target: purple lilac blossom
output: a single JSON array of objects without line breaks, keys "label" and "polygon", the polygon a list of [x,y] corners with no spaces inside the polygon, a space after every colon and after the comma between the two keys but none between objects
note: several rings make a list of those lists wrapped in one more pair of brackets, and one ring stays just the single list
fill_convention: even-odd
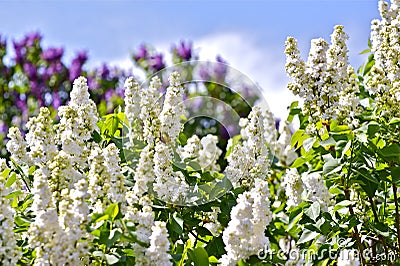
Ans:
[{"label": "purple lilac blossom", "polygon": [[217,81],[218,80],[224,80],[227,73],[227,64],[225,60],[219,55],[216,58],[217,63],[214,69],[214,72],[216,76]]},{"label": "purple lilac blossom", "polygon": [[25,40],[25,45],[28,47],[32,47],[35,43],[35,41],[40,42],[42,38],[42,35],[38,32],[34,32],[30,33],[25,37],[24,42]]},{"label": "purple lilac blossom", "polygon": [[15,55],[14,59],[16,63],[22,63],[23,59],[23,56],[25,52],[24,42],[20,41],[20,42],[13,41],[13,45],[15,53]]},{"label": "purple lilac blossom", "polygon": [[60,107],[62,103],[60,98],[57,92],[53,92],[52,95],[52,106],[54,109],[58,109],[59,105]]},{"label": "purple lilac blossom", "polygon": [[82,72],[82,67],[85,62],[86,62],[88,58],[87,53],[86,51],[79,51],[76,56],[72,61],[71,65],[69,69],[69,78],[72,83]]},{"label": "purple lilac blossom", "polygon": [[160,54],[156,54],[150,57],[149,62],[149,68],[154,72],[155,72],[159,71],[165,67],[165,65],[163,61],[163,55],[159,53]]},{"label": "purple lilac blossom", "polygon": [[100,70],[99,70],[101,78],[102,79],[106,79],[108,78],[110,74],[110,70],[106,64],[104,62],[103,64]]},{"label": "purple lilac blossom", "polygon": [[138,51],[134,56],[134,60],[136,61],[143,60],[147,58],[148,52],[146,47],[143,43],[142,46],[141,44]]},{"label": "purple lilac blossom", "polygon": [[109,102],[114,94],[114,90],[111,88],[109,89],[105,92],[105,99],[108,103]]},{"label": "purple lilac blossom", "polygon": [[280,118],[275,118],[275,126],[276,130],[279,130],[279,128],[281,120]]},{"label": "purple lilac blossom", "polygon": [[100,84],[97,82],[96,77],[88,77],[88,86],[90,90],[95,90],[99,88],[100,88]]},{"label": "purple lilac blossom", "polygon": [[30,80],[33,80],[37,78],[37,69],[35,65],[29,62],[27,62],[23,64],[23,68],[25,73]]},{"label": "purple lilac blossom", "polygon": [[175,48],[177,55],[183,59],[187,61],[188,61],[191,59],[192,55],[192,43],[190,42],[186,43],[182,41],[181,41],[177,48]]},{"label": "purple lilac blossom", "polygon": [[50,62],[52,61],[56,61],[60,60],[63,55],[64,51],[64,49],[62,48],[54,48],[52,47],[47,49],[42,52],[41,57],[42,59]]}]

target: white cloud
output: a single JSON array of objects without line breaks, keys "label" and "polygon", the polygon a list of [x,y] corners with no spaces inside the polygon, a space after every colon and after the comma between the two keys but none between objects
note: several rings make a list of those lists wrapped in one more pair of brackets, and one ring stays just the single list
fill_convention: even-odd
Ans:
[{"label": "white cloud", "polygon": [[230,65],[238,70],[260,85],[263,90],[264,97],[275,116],[285,119],[287,116],[287,107],[295,98],[285,86],[289,80],[286,76],[284,68],[285,62],[285,57],[283,51],[277,51],[265,45],[261,45],[257,43],[255,38],[246,34],[238,33],[220,33],[206,36],[197,40],[193,40],[195,47],[199,47],[198,51],[201,60],[215,60],[216,55],[221,55]]},{"label": "white cloud", "polygon": [[[264,97],[275,116],[284,119],[287,117],[287,108],[295,98],[292,94],[286,87],[288,80],[284,70],[285,58],[283,51],[278,51],[263,44],[259,44],[255,38],[243,33],[222,33],[218,34],[207,35],[198,39],[193,39],[194,48],[199,55],[199,60],[206,60],[215,61],[216,56],[220,55],[234,68],[238,70],[247,76],[262,88]],[[129,57],[110,61],[110,65],[117,65],[125,69],[133,70],[133,74],[139,76],[143,74],[133,67],[133,63]],[[161,42],[152,44],[158,51],[163,53],[167,62],[171,63],[171,55],[170,51],[171,43]]]}]

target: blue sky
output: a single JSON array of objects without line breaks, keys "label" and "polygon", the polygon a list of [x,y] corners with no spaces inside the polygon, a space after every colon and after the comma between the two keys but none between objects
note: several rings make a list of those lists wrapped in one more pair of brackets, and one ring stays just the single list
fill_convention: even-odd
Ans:
[{"label": "blue sky", "polygon": [[238,69],[260,84],[264,91],[272,111],[282,116],[288,103],[294,98],[284,89],[288,80],[284,71],[285,57],[283,53],[286,36],[292,36],[298,39],[301,51],[304,57],[308,54],[310,39],[322,37],[328,40],[335,24],[345,25],[345,31],[350,35],[349,46],[351,63],[357,68],[365,59],[357,54],[366,48],[370,30],[370,20],[379,17],[377,6],[379,0],[259,0],[241,1],[237,0],[201,1],[197,0],[179,1],[65,1],[5,1],[0,0],[0,33],[10,39],[21,38],[25,33],[37,30],[43,34],[45,46],[64,46],[69,57],[79,50],[89,50],[89,64],[95,65],[105,62],[131,67],[130,55],[142,43],[149,43],[163,51],[168,51],[171,44],[183,40],[192,40],[201,59],[214,59],[216,54],[220,54],[234,67]]}]

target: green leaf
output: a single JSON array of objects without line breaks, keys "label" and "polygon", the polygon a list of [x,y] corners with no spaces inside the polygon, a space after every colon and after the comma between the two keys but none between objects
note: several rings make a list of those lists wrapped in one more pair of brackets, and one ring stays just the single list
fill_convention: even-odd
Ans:
[{"label": "green leaf", "polygon": [[110,136],[114,136],[116,132],[118,129],[120,120],[119,120],[118,116],[114,114],[112,114],[105,116],[106,118],[102,130],[103,133]]},{"label": "green leaf", "polygon": [[112,204],[106,209],[105,214],[108,214],[111,219],[111,220],[115,220],[115,217],[116,219],[118,215],[120,210],[119,209],[118,203],[114,203],[116,204]]},{"label": "green leaf", "polygon": [[99,143],[102,141],[102,138],[100,134],[98,133],[100,132],[95,131],[92,133],[92,137],[94,141],[94,142]]},{"label": "green leaf", "polygon": [[323,165],[323,173],[326,175],[334,173],[340,171],[342,167],[339,163],[339,160],[331,158]]},{"label": "green leaf", "polygon": [[381,150],[381,154],[385,157],[389,157],[398,156],[400,155],[400,146],[396,143],[386,146]]},{"label": "green leaf", "polygon": [[194,161],[190,161],[188,164],[188,171],[199,171],[201,170],[201,166],[198,162]]},{"label": "green leaf", "polygon": [[369,125],[368,123],[368,128],[367,132],[369,137],[371,138],[375,137],[375,135],[380,129],[380,125],[376,123],[372,122]]},{"label": "green leaf", "polygon": [[333,211],[335,212],[341,209],[349,206],[354,204],[354,202],[348,200],[344,200],[340,202],[335,205]]},{"label": "green leaf", "polygon": [[14,183],[16,180],[16,174],[14,171],[9,177],[7,180],[6,184],[4,185],[7,187],[11,187]]},{"label": "green leaf", "polygon": [[200,226],[196,228],[196,230],[198,234],[199,235],[203,237],[208,236],[212,236],[212,234],[207,228]]},{"label": "green leaf", "polygon": [[105,254],[105,256],[107,263],[111,265],[115,264],[119,262],[119,258],[116,256],[112,254],[111,255],[107,254]]},{"label": "green leaf", "polygon": [[94,218],[96,223],[97,223],[104,220],[108,220],[109,219],[109,215],[108,214],[102,215],[103,214],[99,214],[93,217],[93,220]]},{"label": "green leaf", "polygon": [[207,251],[202,247],[197,247],[193,250],[194,258],[194,265],[197,266],[205,266],[209,265],[209,260]]},{"label": "green leaf", "polygon": [[15,224],[19,227],[28,227],[30,225],[30,221],[25,218],[18,216],[17,215],[14,219]]},{"label": "green leaf", "polygon": [[320,204],[318,202],[314,202],[305,212],[305,214],[313,220],[315,221],[318,217],[320,213]]},{"label": "green leaf", "polygon": [[97,250],[92,253],[94,255],[92,256],[99,257],[104,257],[104,255],[103,251]]},{"label": "green leaf", "polygon": [[294,161],[290,167],[292,168],[296,168],[302,165],[307,162],[308,162],[314,158],[314,156],[313,152],[311,152],[304,157],[299,157]]},{"label": "green leaf", "polygon": [[392,182],[398,184],[400,183],[400,167],[389,167],[390,172],[392,177]]},{"label": "green leaf", "polygon": [[226,252],[224,249],[224,243],[222,239],[222,238],[221,234],[219,237],[215,237],[209,242],[205,248],[208,254],[211,255],[218,257],[219,257],[226,253]]},{"label": "green leaf", "polygon": [[184,246],[183,253],[182,251],[182,256],[180,260],[177,264],[177,266],[182,266],[184,265],[184,261],[187,257],[189,249],[193,246],[192,243],[191,239],[188,239]]},{"label": "green leaf", "polygon": [[287,231],[290,231],[298,222],[302,217],[304,213],[302,210],[301,212],[296,215],[290,222],[287,228]]},{"label": "green leaf", "polygon": [[301,113],[301,109],[299,108],[298,107],[298,101],[294,101],[294,103],[293,101],[289,107],[289,112],[288,116],[286,120],[289,122],[292,122],[295,115],[297,115]]},{"label": "green leaf", "polygon": [[366,49],[361,52],[360,51],[360,55],[370,53],[371,51],[371,49]]},{"label": "green leaf", "polygon": [[336,143],[335,139],[331,137],[330,137],[327,139],[319,142],[320,145],[324,147],[335,145]]},{"label": "green leaf", "polygon": [[316,239],[319,234],[318,232],[311,231],[305,228],[302,234],[297,243],[298,244],[306,243],[307,242],[311,240]]},{"label": "green leaf", "polygon": [[297,130],[293,135],[291,140],[291,144],[292,148],[297,148],[301,146],[305,140],[309,138],[309,135],[305,134],[305,131],[303,130]]},{"label": "green leaf", "polygon": [[209,263],[219,263],[219,260],[214,256],[210,256],[209,259]]},{"label": "green leaf", "polygon": [[8,168],[6,169],[1,173],[1,177],[4,179],[6,179],[9,174],[11,171],[12,170]]},{"label": "green leaf", "polygon": [[248,264],[242,259],[240,259],[237,265],[238,266],[249,266],[249,264]]},{"label": "green leaf", "polygon": [[133,257],[135,256],[135,253],[133,249],[124,249],[123,252],[124,252],[126,256]]},{"label": "green leaf", "polygon": [[227,159],[228,157],[232,152],[235,146],[240,142],[241,136],[242,135],[237,135],[232,138],[232,145],[228,148],[224,157],[224,159]]},{"label": "green leaf", "polygon": [[170,225],[172,230],[179,235],[181,235],[183,231],[183,220],[179,215],[178,217],[178,213],[175,212],[171,217],[170,220]]},{"label": "green leaf", "polygon": [[[372,182],[366,179],[365,178],[361,184],[360,182],[360,185],[365,192],[371,197],[374,197],[375,195],[375,193],[378,187],[378,184],[376,182]],[[359,178],[361,177],[362,178],[361,174],[359,177]]]},{"label": "green leaf", "polygon": [[365,65],[363,74],[364,76],[369,73],[371,69],[375,63],[375,60],[373,59],[371,60]]},{"label": "green leaf", "polygon": [[400,123],[400,118],[396,117],[394,117],[389,121],[389,125],[398,124]]},{"label": "green leaf", "polygon": [[377,223],[373,224],[373,227],[377,233],[378,232],[381,235],[385,237],[388,237],[390,234],[388,226],[383,223],[379,222],[375,222]]},{"label": "green leaf", "polygon": [[121,230],[122,229],[117,228],[112,230],[111,230],[108,238],[104,243],[108,246],[106,247],[111,247],[120,237],[122,233]]},{"label": "green leaf", "polygon": [[306,152],[309,152],[312,148],[315,142],[316,142],[316,138],[314,137],[310,137],[312,138],[305,139],[303,142],[303,147]]},{"label": "green leaf", "polygon": [[396,143],[394,143],[388,146],[385,146],[380,150],[378,152],[381,156],[383,158],[388,161],[394,161],[400,163],[400,145]]}]

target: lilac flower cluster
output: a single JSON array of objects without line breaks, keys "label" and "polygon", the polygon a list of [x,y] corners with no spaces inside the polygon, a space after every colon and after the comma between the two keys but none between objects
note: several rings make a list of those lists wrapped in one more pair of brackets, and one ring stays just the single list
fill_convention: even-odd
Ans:
[{"label": "lilac flower cluster", "polygon": [[139,47],[138,52],[133,55],[133,57],[134,61],[141,67],[145,70],[151,73],[155,73],[159,71],[164,68],[166,67],[162,54],[157,52],[153,50],[149,47],[143,44]]},{"label": "lilac flower cluster", "polygon": [[[9,127],[16,126],[26,131],[25,125],[29,116],[37,115],[40,107],[49,107],[53,115],[58,107],[67,103],[69,91],[71,90],[73,81],[82,74],[86,75],[90,84],[92,96],[99,108],[100,114],[104,114],[112,110],[118,105],[122,103],[123,89],[119,82],[127,76],[123,71],[117,68],[111,68],[105,64],[99,68],[91,69],[84,68],[88,58],[88,52],[79,50],[69,63],[64,60],[65,51],[64,47],[44,47],[42,43],[43,36],[37,32],[32,32],[21,38],[12,40],[9,46],[6,38],[0,34],[0,127],[0,142],[2,142]],[[4,145],[0,144],[0,154],[6,157],[6,151]]]}]

